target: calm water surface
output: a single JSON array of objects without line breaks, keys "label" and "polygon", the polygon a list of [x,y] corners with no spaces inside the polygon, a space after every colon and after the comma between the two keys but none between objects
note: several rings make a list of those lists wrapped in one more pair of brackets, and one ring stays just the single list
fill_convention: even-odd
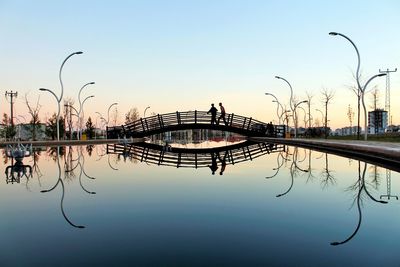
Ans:
[{"label": "calm water surface", "polygon": [[[23,159],[24,166],[10,167],[14,162],[2,153],[3,178],[0,185],[0,266],[109,266],[113,265],[142,266],[400,266],[400,230],[400,202],[395,196],[400,195],[400,177],[398,173],[358,161],[303,149],[260,145],[240,148],[226,153],[222,151],[195,155],[182,154],[173,156],[169,151],[153,151],[148,148],[118,148],[110,146],[78,147],[63,147],[58,158],[56,149],[47,149]],[[193,162],[194,156],[198,160],[196,169]]]}]

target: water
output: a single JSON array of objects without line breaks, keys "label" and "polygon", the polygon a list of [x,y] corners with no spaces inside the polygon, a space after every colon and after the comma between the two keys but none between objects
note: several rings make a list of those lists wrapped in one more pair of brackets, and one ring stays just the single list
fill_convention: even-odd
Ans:
[{"label": "water", "polygon": [[[308,150],[277,146],[246,147],[233,150],[225,158],[225,169],[220,176],[224,152],[214,153],[218,169],[212,174],[211,154],[195,156],[203,161],[195,169],[187,154],[181,153],[181,165],[177,168],[179,156],[172,157],[169,151],[151,152],[151,149],[135,148],[115,151],[114,146],[101,146],[67,148],[60,150],[61,157],[57,158],[57,150],[46,150],[24,159],[23,164],[32,166],[32,177],[23,175],[19,182],[6,181],[6,169],[12,162],[3,155],[3,178],[0,184],[0,266],[109,266],[113,265],[140,266],[399,266],[398,248],[400,244],[398,225],[400,225],[400,201],[393,196],[400,195],[400,177],[398,173],[353,160]],[[333,247],[330,243],[346,241]],[[64,192],[63,206],[59,205]],[[388,188],[392,196],[388,201]],[[387,204],[377,202],[382,198]],[[160,154],[167,162],[160,161]]]}]

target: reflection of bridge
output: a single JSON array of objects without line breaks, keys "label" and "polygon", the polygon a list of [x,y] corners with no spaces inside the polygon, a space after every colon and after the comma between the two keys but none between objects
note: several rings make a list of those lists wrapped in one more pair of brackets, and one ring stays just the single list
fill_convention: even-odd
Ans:
[{"label": "reflection of bridge", "polygon": [[285,125],[269,125],[266,123],[231,113],[232,114],[226,114],[226,124],[222,123],[218,125],[214,124],[211,124],[211,116],[205,111],[196,111],[168,113],[168,114],[157,115],[140,119],[131,123],[117,127],[107,127],[107,134],[108,138],[115,138],[124,136],[128,137],[143,137],[166,132],[172,131],[194,129],[208,129],[226,131],[240,134],[246,136],[257,136],[284,137]]},{"label": "reflection of bridge", "polygon": [[116,154],[152,164],[180,167],[196,168],[209,167],[216,163],[217,160],[223,164],[234,164],[255,159],[256,158],[274,152],[285,151],[285,145],[280,145],[264,143],[257,143],[249,141],[246,141],[233,145],[215,148],[178,148],[172,147],[167,149],[164,147],[159,145],[147,143],[125,144],[107,144],[107,154]]}]

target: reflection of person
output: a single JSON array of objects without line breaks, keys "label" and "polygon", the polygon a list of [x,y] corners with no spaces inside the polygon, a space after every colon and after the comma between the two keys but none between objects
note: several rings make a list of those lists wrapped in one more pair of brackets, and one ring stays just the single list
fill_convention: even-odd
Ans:
[{"label": "reflection of person", "polygon": [[220,121],[222,119],[225,125],[227,125],[225,118],[225,109],[222,104],[223,103],[219,103],[220,108],[221,112],[221,114],[218,119],[218,125]]},{"label": "reflection of person", "polygon": [[210,109],[207,113],[207,114],[211,113],[211,123],[212,125],[217,123],[216,119],[216,115],[218,110],[214,107],[214,104],[211,104],[211,108]]},{"label": "reflection of person", "polygon": [[218,158],[221,163],[221,166],[220,175],[223,175],[223,173],[225,170],[227,164],[226,163],[226,157],[228,153],[228,151],[225,151],[225,153],[222,159],[219,154],[218,152]]},{"label": "reflection of person", "polygon": [[211,166],[208,167],[211,169],[212,173],[213,176],[218,168],[216,158],[216,156],[214,152],[212,152],[211,155],[211,162],[212,160]]}]

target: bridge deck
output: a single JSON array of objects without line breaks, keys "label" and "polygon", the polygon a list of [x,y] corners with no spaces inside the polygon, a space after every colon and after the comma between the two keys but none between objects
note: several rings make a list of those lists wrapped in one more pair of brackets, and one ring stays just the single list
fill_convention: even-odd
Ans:
[{"label": "bridge deck", "polygon": [[119,136],[134,137],[143,137],[170,131],[193,129],[208,129],[226,131],[240,134],[246,136],[259,136],[284,137],[285,125],[275,125],[269,124],[250,118],[231,113],[226,115],[226,124],[222,122],[219,124],[211,124],[211,116],[205,111],[196,111],[178,112],[163,114],[158,114],[154,116],[143,118],[119,127],[107,127],[107,134],[109,138],[115,138]]}]

